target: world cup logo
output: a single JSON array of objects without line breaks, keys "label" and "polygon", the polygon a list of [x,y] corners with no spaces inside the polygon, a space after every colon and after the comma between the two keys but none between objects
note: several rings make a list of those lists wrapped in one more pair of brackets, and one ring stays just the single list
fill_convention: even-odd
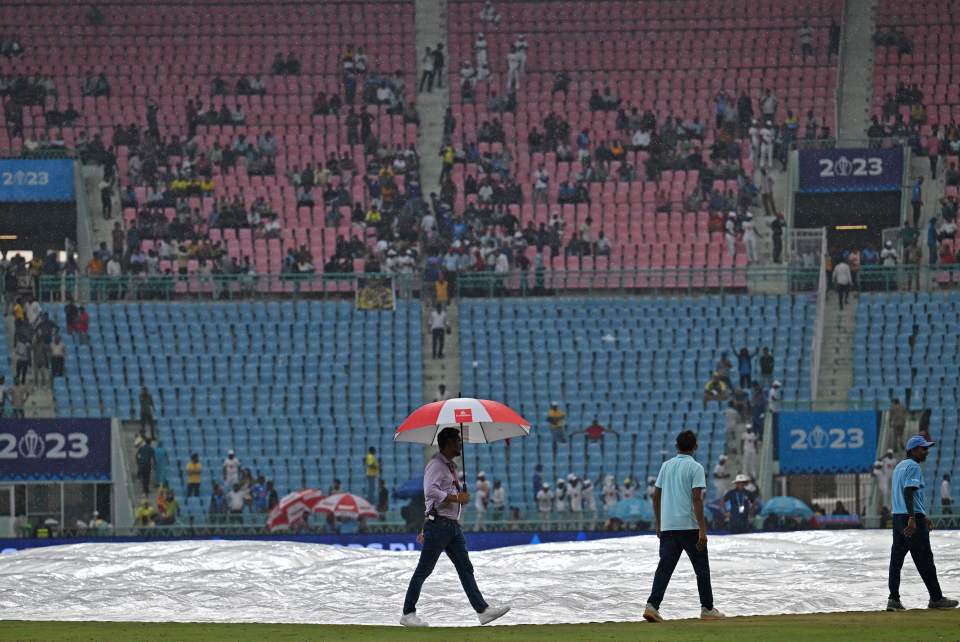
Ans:
[{"label": "world cup logo", "polygon": [[25,458],[39,458],[43,456],[45,449],[45,440],[41,437],[31,428],[20,440],[18,446],[19,453]]},{"label": "world cup logo", "polygon": [[835,163],[835,171],[838,176],[850,176],[853,170],[853,163],[845,156],[840,156]]},{"label": "world cup logo", "polygon": [[811,447],[815,449],[821,449],[827,446],[828,438],[828,434],[821,426],[817,425],[809,432],[808,441]]}]

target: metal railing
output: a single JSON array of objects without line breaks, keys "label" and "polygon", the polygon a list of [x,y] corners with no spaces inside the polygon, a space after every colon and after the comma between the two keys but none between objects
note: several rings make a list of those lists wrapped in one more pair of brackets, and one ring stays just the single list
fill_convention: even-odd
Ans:
[{"label": "metal railing", "polygon": [[[600,270],[562,270],[498,273],[488,272],[467,272],[451,277],[451,294],[457,298],[532,297],[551,295],[671,295],[769,293],[816,293],[822,285],[831,289],[830,279],[816,266],[766,266],[753,268],[680,268]],[[133,275],[112,276],[42,275],[33,280],[35,292],[40,300],[59,301],[68,293],[81,302],[137,301],[215,301],[298,298],[315,299],[350,299],[366,288],[392,284],[398,298],[433,297],[432,282],[425,281],[421,274],[387,274],[339,273],[325,274],[206,275],[199,274]],[[851,289],[862,292],[924,291],[960,289],[960,265],[925,265],[860,266]]]}]

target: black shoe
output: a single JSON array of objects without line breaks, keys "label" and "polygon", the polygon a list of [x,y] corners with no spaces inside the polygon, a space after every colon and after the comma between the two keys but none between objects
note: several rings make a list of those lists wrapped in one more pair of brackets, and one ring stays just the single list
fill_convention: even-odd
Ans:
[{"label": "black shoe", "polygon": [[889,598],[887,604],[886,611],[904,611],[906,610],[899,599]]},{"label": "black shoe", "polygon": [[930,600],[928,604],[928,609],[950,609],[958,607],[958,600],[943,597],[938,600]]}]

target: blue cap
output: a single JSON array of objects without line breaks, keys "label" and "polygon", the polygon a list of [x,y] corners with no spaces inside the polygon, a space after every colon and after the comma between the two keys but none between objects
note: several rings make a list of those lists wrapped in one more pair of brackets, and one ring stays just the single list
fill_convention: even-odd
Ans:
[{"label": "blue cap", "polygon": [[907,441],[906,446],[906,451],[908,452],[917,447],[921,447],[928,448],[936,443],[932,441],[927,441],[923,436],[917,435],[912,437]]}]

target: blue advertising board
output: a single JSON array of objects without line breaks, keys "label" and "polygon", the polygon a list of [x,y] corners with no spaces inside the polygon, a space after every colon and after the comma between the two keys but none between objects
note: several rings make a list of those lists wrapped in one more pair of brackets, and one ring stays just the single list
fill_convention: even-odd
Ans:
[{"label": "blue advertising board", "polygon": [[0,202],[65,201],[73,201],[75,197],[73,170],[73,161],[68,159],[0,159]]},{"label": "blue advertising board", "polygon": [[109,419],[59,419],[0,419],[0,482],[73,481],[111,481],[111,423]]},{"label": "blue advertising board", "polygon": [[876,454],[879,414],[875,411],[820,412],[784,411],[777,414],[778,456],[781,474],[865,473],[871,471]]},{"label": "blue advertising board", "polygon": [[855,192],[900,191],[903,179],[903,153],[901,149],[812,149],[799,151],[799,192]]}]

